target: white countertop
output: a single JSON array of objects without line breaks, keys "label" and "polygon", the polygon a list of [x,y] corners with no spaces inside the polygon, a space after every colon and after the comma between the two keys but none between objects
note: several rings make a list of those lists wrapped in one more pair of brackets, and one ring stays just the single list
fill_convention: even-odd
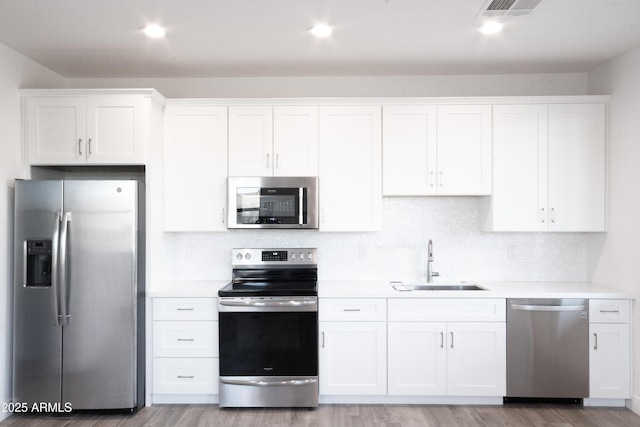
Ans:
[{"label": "white countertop", "polygon": [[[362,298],[497,298],[573,298],[634,299],[634,295],[629,292],[599,285],[587,283],[561,282],[467,282],[484,287],[487,291],[398,291],[393,288],[388,281],[320,281],[318,286],[319,297],[330,298],[343,298],[347,297]],[[405,282],[405,284],[426,284],[415,282]],[[450,283],[435,281],[434,284]]]},{"label": "white countertop", "polygon": [[[574,282],[467,282],[482,286],[487,291],[396,291],[388,281],[319,281],[318,286],[319,297],[324,298],[571,298],[634,299],[634,295],[630,292],[595,284]],[[147,293],[149,297],[217,297],[219,289],[226,285],[230,281],[173,281],[151,289]],[[434,281],[434,284],[451,283],[451,282]],[[405,282],[405,284],[420,284],[417,282]]]}]

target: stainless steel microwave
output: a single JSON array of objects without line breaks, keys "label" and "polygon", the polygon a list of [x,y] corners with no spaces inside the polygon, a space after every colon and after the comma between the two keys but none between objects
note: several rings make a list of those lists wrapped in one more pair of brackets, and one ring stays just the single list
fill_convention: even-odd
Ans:
[{"label": "stainless steel microwave", "polygon": [[228,177],[227,204],[227,228],[270,228],[313,229],[318,228],[318,177]]}]

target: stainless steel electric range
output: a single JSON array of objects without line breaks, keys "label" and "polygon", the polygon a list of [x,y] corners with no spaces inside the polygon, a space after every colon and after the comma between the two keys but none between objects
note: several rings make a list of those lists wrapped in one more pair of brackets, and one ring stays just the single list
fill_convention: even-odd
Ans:
[{"label": "stainless steel electric range", "polygon": [[219,291],[220,396],[220,407],[318,407],[318,331],[317,286],[317,250],[308,248],[270,249],[234,249],[232,253],[232,282]]}]

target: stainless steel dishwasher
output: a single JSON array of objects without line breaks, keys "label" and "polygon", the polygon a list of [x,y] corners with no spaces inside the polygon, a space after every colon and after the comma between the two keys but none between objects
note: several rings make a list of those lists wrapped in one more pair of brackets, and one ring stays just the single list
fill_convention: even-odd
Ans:
[{"label": "stainless steel dishwasher", "polygon": [[581,399],[589,396],[589,347],[588,299],[509,299],[507,309],[507,396],[506,401],[513,398]]}]

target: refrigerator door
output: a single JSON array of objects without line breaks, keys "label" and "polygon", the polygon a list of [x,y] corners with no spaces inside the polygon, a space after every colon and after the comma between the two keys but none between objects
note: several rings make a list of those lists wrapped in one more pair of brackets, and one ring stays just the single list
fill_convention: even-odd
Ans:
[{"label": "refrigerator door", "polygon": [[136,281],[137,195],[137,181],[64,181],[64,207],[68,218],[66,246],[67,254],[67,278],[65,290],[62,294],[66,303],[66,324],[63,330],[63,344],[64,348],[62,402],[70,402],[74,410],[132,408],[136,406],[136,303],[137,285]]},{"label": "refrigerator door", "polygon": [[61,402],[62,327],[58,325],[55,279],[50,276],[56,271],[52,263],[57,254],[57,236],[59,223],[56,218],[62,210],[63,192],[63,181],[16,181],[15,194],[14,265],[13,380],[13,397],[15,402],[28,403],[30,408],[34,403],[47,402]]}]

